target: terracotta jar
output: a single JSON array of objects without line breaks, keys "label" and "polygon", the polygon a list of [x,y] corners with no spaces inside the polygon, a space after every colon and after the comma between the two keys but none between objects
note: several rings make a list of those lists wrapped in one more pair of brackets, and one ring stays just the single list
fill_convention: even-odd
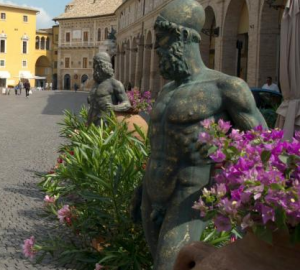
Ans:
[{"label": "terracotta jar", "polygon": [[[118,112],[114,114],[116,115],[116,117],[119,122],[124,121],[127,123],[128,131],[135,131],[135,129],[134,125],[137,125],[145,135],[146,137],[148,130],[148,124],[140,114],[132,112],[128,113],[126,112],[122,113]],[[133,134],[137,139],[142,140],[141,136],[136,132],[133,133]]]},{"label": "terracotta jar", "polygon": [[174,270],[248,270],[300,270],[300,244],[294,245],[290,244],[287,234],[279,232],[273,235],[273,245],[269,244],[260,239],[251,232],[248,232],[246,236],[242,239],[238,240],[219,249],[217,249],[204,243],[198,242],[193,243],[183,248],[179,253],[175,263]]}]

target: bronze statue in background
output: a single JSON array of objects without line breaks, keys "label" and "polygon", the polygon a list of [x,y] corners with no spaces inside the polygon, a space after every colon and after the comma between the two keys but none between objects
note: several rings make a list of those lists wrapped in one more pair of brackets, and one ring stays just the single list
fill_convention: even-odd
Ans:
[{"label": "bronze statue in background", "polygon": [[161,75],[166,79],[171,81],[162,88],[150,115],[150,125],[149,132],[151,147],[151,153],[143,183],[142,206],[142,219],[147,241],[154,259],[154,270],[172,270],[177,254],[182,247],[190,242],[198,240],[206,224],[200,220],[199,213],[192,209],[193,203],[198,200],[203,187],[209,184],[211,171],[210,161],[204,158],[205,146],[198,143],[198,135],[203,130],[199,122],[205,119],[209,119],[231,121],[235,128],[246,130],[261,124],[266,128],[266,123],[257,108],[254,99],[248,86],[243,80],[223,74],[217,71],[208,69],[202,61],[199,49],[200,33],[205,21],[205,13],[201,5],[193,0],[174,0],[162,10],[155,23],[156,47],[160,60],[159,64]]},{"label": "bronze statue in background", "polygon": [[92,124],[99,125],[102,117],[109,111],[122,112],[128,111],[132,107],[126,93],[125,92],[123,84],[112,76],[114,75],[110,57],[106,52],[100,52],[94,56],[93,65],[94,72],[93,75],[95,84],[91,90],[88,100],[90,107],[88,115],[88,125]]}]

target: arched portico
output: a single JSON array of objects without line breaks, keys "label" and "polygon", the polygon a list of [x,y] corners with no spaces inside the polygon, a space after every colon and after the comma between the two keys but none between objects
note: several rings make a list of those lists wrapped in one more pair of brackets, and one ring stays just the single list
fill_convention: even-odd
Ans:
[{"label": "arched portico", "polygon": [[[280,59],[279,61],[280,53],[280,25],[283,12],[283,9],[277,9],[269,8],[269,5],[264,1],[261,8],[260,19],[259,48],[260,48],[259,52],[258,81],[258,86],[262,86],[265,82],[267,77],[271,76],[276,84],[279,82],[279,67]],[[276,4],[281,5],[285,5],[288,0],[277,0]]]},{"label": "arched portico", "polygon": [[142,91],[146,91],[151,90],[150,87],[150,79],[151,61],[151,51],[153,46],[152,41],[152,35],[151,31],[148,31],[146,38],[146,41],[144,45],[144,61],[143,76],[143,80]]},{"label": "arched portico", "polygon": [[44,77],[47,79],[36,79],[36,86],[39,87],[45,87],[45,83],[48,82],[48,83],[52,82],[52,70],[51,63],[48,57],[46,56],[41,56],[37,59],[35,67],[35,75],[40,77]]},{"label": "arched portico", "polygon": [[248,42],[249,20],[249,12],[248,5],[247,1],[243,0],[231,0],[227,8],[225,19],[223,26],[223,32],[222,39],[223,37],[222,48],[222,71],[227,74],[237,76],[247,80]]},{"label": "arched portico", "polygon": [[201,39],[200,48],[201,54],[203,61],[208,68],[214,69],[215,65],[215,42],[216,36],[215,38],[213,34],[216,27],[216,19],[214,11],[212,7],[208,5],[205,9],[206,20],[203,29],[205,29],[206,34],[202,33],[201,34]]}]

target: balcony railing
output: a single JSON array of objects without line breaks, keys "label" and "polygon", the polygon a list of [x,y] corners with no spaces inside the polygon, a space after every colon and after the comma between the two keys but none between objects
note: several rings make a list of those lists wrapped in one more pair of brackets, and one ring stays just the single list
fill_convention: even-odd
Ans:
[{"label": "balcony railing", "polygon": [[61,48],[93,48],[98,47],[102,45],[104,41],[90,42],[74,42],[70,41],[72,42],[63,42],[58,46]]}]

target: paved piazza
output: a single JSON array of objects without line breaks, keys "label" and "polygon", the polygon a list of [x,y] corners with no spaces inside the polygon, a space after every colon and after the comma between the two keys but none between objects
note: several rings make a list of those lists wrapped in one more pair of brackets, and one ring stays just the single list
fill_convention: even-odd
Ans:
[{"label": "paved piazza", "polygon": [[37,240],[51,230],[51,225],[40,217],[43,205],[43,195],[35,185],[39,182],[39,178],[34,176],[36,172],[47,172],[55,164],[57,156],[57,150],[63,139],[59,137],[59,127],[57,123],[62,121],[63,117],[62,111],[67,108],[77,113],[82,104],[86,104],[87,93],[79,92],[78,93],[63,91],[42,91],[40,92],[34,92],[29,98],[25,99],[25,92],[22,92],[22,96],[16,96],[12,92],[10,96],[4,95],[0,95],[0,270],[19,270],[28,269],[32,270],[39,269],[43,270],[58,269],[67,269],[65,268],[57,268],[50,260],[42,265],[33,265],[22,255],[21,248],[24,239],[34,235]]}]

